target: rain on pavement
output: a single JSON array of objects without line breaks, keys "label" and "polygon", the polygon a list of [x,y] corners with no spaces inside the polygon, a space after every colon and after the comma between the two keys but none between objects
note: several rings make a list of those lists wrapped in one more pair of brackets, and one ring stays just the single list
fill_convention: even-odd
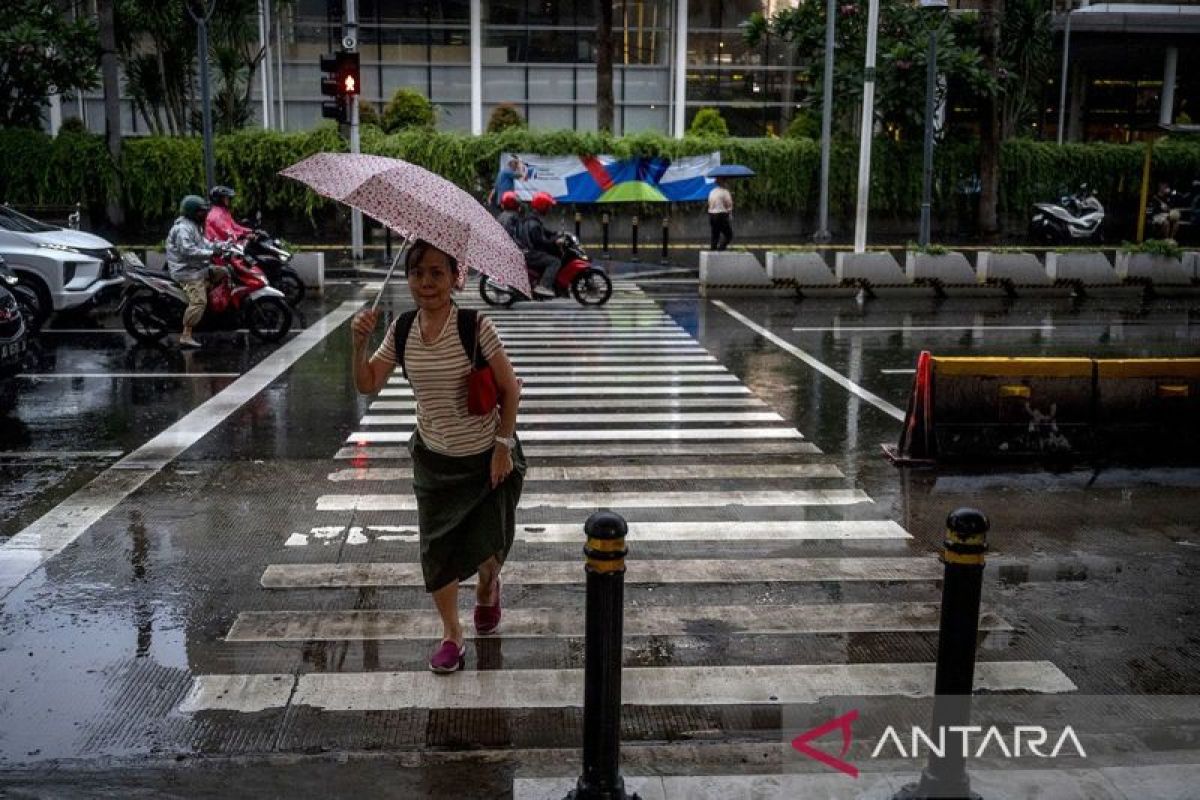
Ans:
[{"label": "rain on pavement", "polygon": [[[0,796],[127,796],[132,787],[187,796],[229,796],[229,779],[248,797],[312,791],[404,797],[534,797],[579,775],[583,625],[582,523],[591,509],[609,505],[629,519],[623,735],[626,775],[747,776],[795,771],[779,729],[784,706],[821,707],[829,697],[861,697],[866,708],[931,690],[942,568],[937,558],[947,511],[969,504],[992,518],[977,671],[979,688],[1033,695],[1189,695],[1200,689],[1195,602],[1199,470],[1181,465],[1021,466],[899,471],[881,456],[880,445],[897,439],[917,355],[1194,356],[1200,332],[1186,306],[1164,301],[882,301],[704,300],[680,277],[636,279],[648,268],[622,264],[611,304],[588,312],[565,300],[490,310],[525,383],[520,427],[531,466],[504,591],[502,634],[469,641],[466,672],[440,679],[424,669],[439,632],[420,578],[405,440],[413,426],[412,395],[398,373],[377,398],[358,397],[350,377],[347,313],[372,296],[371,287],[347,281],[304,305],[305,324],[278,347],[226,333],[197,354],[134,347],[110,318],[41,336],[37,376],[25,379],[0,439]],[[1120,765],[1123,752],[1196,760],[1187,743],[1131,733],[1098,712],[1078,720],[1098,763]],[[66,521],[96,518],[32,561],[19,535],[93,483],[102,487]],[[243,402],[160,436],[250,378],[263,385]],[[878,403],[852,393],[754,329],[762,328],[878,397]],[[392,314],[411,304],[401,285],[383,302]],[[481,306],[472,284],[460,301]]]}]

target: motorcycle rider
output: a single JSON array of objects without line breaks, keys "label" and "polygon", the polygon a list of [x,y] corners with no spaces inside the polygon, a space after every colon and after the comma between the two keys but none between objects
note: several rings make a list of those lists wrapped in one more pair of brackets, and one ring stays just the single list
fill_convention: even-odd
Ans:
[{"label": "motorcycle rider", "polygon": [[207,294],[211,259],[219,249],[205,239],[203,228],[210,206],[204,199],[196,195],[187,195],[180,202],[180,215],[175,221],[166,239],[166,261],[171,278],[179,285],[188,299],[188,305],[183,316],[182,330],[178,342],[181,348],[197,348],[202,345],[193,337],[193,328],[203,317],[207,304]]},{"label": "motorcycle rider", "polygon": [[514,191],[503,192],[500,203],[502,210],[497,219],[512,239],[523,251],[528,249],[527,243],[523,242],[522,223],[523,221],[518,198]]},{"label": "motorcycle rider", "polygon": [[252,229],[240,225],[233,218],[229,205],[231,200],[236,194],[232,188],[221,185],[213,186],[209,193],[211,208],[205,221],[205,235],[208,240],[216,242],[237,241],[252,233]]},{"label": "motorcycle rider", "polygon": [[1159,183],[1158,190],[1150,202],[1149,213],[1153,224],[1160,238],[1174,240],[1177,234],[1181,215],[1180,210],[1172,208],[1173,193],[1168,182],[1163,181]]},{"label": "motorcycle rider", "polygon": [[556,231],[546,229],[542,217],[557,203],[552,196],[545,192],[536,192],[530,202],[531,210],[521,227],[523,238],[528,244],[526,255],[526,266],[540,275],[538,285],[532,288],[534,295],[539,298],[546,299],[555,297],[554,284],[556,276],[562,264],[562,252],[556,241],[558,235]]}]

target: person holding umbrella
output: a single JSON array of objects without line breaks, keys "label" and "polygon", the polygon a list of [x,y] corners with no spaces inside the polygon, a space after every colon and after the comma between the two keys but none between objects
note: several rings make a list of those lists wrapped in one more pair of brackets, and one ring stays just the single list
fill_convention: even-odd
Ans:
[{"label": "person holding umbrella", "polygon": [[717,176],[713,187],[708,194],[708,212],[711,235],[710,250],[724,251],[733,237],[731,222],[733,207],[733,198],[726,185],[726,178]]},{"label": "person holding umbrella", "polygon": [[515,431],[520,394],[519,382],[493,323],[487,317],[477,316],[474,345],[485,357],[498,386],[499,406],[481,416],[468,413],[468,379],[473,367],[473,353],[466,352],[459,331],[459,315],[464,314],[453,301],[453,291],[462,286],[458,260],[424,240],[416,240],[404,259],[404,273],[418,310],[407,331],[398,329],[403,317],[391,324],[380,346],[370,355],[368,343],[379,322],[378,310],[361,310],[352,321],[353,371],[357,390],[371,395],[383,388],[398,362],[404,368],[416,400],[416,430],[408,444],[413,464],[413,489],[417,499],[422,570],[427,591],[431,593],[443,627],[442,641],[429,660],[431,671],[446,675],[464,667],[466,650],[458,609],[458,584],[478,572],[474,624],[477,635],[495,633],[501,620],[501,570],[514,540],[516,508],[522,491],[525,462]]}]

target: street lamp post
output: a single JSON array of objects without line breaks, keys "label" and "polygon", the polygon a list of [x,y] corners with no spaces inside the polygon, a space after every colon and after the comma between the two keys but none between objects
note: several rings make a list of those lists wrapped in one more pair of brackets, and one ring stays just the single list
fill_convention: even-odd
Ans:
[{"label": "street lamp post", "polygon": [[923,155],[923,182],[918,243],[921,247],[928,247],[931,236],[931,213],[933,158],[935,127],[937,68],[937,38],[941,25],[941,13],[948,11],[948,0],[921,0],[920,6],[938,14],[938,24],[930,26],[927,57],[927,71]]},{"label": "street lamp post", "polygon": [[817,244],[827,244],[831,238],[829,227],[829,188],[833,87],[835,50],[835,31],[837,7],[837,0],[827,0],[824,61],[820,177],[819,213],[818,229],[813,238]]},{"label": "street lamp post", "polygon": [[876,73],[876,54],[880,0],[869,0],[863,89],[862,114],[860,129],[860,149],[858,173],[854,247],[854,253],[864,253],[866,245],[870,182],[871,149],[874,126],[874,108]]},{"label": "street lamp post", "polygon": [[211,107],[211,94],[209,73],[208,42],[207,24],[216,7],[216,0],[203,3],[202,13],[198,14],[192,9],[192,3],[187,4],[188,13],[197,24],[197,57],[199,61],[199,70],[204,169],[205,173],[205,193],[215,185],[215,170],[213,150]]}]

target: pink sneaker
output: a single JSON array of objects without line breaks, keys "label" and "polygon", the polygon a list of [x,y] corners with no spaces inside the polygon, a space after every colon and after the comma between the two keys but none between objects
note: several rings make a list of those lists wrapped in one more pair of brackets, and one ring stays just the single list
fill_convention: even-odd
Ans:
[{"label": "pink sneaker", "polygon": [[465,657],[466,649],[465,644],[460,646],[451,640],[443,640],[440,646],[433,654],[429,662],[429,669],[436,674],[449,674],[462,669],[465,665]]},{"label": "pink sneaker", "polygon": [[487,635],[497,632],[502,616],[501,589],[500,579],[497,575],[496,582],[496,601],[494,605],[483,605],[477,604],[474,610],[474,625],[477,635]]}]

